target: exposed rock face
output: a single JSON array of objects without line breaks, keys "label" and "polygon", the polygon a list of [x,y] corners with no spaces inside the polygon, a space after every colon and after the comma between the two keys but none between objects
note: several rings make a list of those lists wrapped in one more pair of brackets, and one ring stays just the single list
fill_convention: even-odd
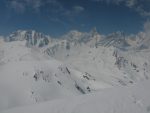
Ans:
[{"label": "exposed rock face", "polygon": [[46,45],[48,45],[49,41],[49,37],[41,33],[39,33],[35,31],[32,30],[26,31],[19,30],[15,32],[10,35],[6,38],[6,41],[21,41],[26,40],[26,44],[28,47],[33,46],[42,47]]}]

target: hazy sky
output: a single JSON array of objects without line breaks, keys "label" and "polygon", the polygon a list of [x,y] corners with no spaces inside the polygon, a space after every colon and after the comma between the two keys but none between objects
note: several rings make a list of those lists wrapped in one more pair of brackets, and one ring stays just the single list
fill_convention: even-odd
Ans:
[{"label": "hazy sky", "polygon": [[123,31],[128,34],[137,33],[143,29],[143,24],[149,19],[150,15],[150,0],[0,0],[0,35],[5,35],[10,33],[19,29],[32,29],[54,36],[58,36],[70,30],[89,31],[94,27],[96,27],[98,31],[102,34],[107,34],[116,31]]}]

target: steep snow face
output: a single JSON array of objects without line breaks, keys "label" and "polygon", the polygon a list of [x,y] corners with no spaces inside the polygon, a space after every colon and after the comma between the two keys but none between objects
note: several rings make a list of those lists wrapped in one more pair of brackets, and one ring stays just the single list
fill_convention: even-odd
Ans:
[{"label": "steep snow face", "polygon": [[48,45],[49,41],[50,38],[47,36],[41,33],[39,33],[35,31],[31,30],[27,31],[23,30],[25,31],[21,30],[19,30],[13,33],[5,39],[7,40],[5,41],[21,41],[26,40],[26,45],[29,46],[35,46],[42,47],[46,45]]},{"label": "steep snow face", "polygon": [[150,93],[149,87],[150,85],[150,81],[144,81],[146,82],[141,82],[141,83],[131,87],[126,87],[107,89],[103,90],[97,93],[94,93],[87,95],[71,98],[58,100],[46,102],[31,106],[18,108],[13,109],[1,112],[4,113],[42,113],[40,112],[49,113],[149,113],[150,111],[150,97],[149,99]]}]

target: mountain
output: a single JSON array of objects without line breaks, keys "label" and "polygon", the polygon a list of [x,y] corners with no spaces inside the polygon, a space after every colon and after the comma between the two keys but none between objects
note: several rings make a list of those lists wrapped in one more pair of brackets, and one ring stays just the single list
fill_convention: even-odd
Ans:
[{"label": "mountain", "polygon": [[26,40],[22,40],[24,41],[14,41],[6,42],[2,41],[0,45],[0,92],[1,90],[0,97],[0,110],[2,110],[9,109],[14,107],[28,105],[32,104],[61,98],[66,98],[64,97],[79,95],[94,92],[99,84],[103,84],[98,80],[96,80],[93,76],[86,72],[81,72],[74,69],[69,66],[68,65],[54,59],[42,53],[41,49],[40,51],[41,46],[39,49],[34,47],[27,47],[26,44]]},{"label": "mountain", "polygon": [[[74,100],[73,98],[77,98],[77,106],[80,98],[82,99],[85,98],[85,102],[89,98],[94,101],[98,98],[102,98],[104,94],[109,96],[108,97],[112,94],[120,94],[118,106],[121,98],[128,94],[119,89],[119,87],[123,87],[125,91],[128,90],[124,87],[131,87],[131,86],[141,82],[149,81],[150,75],[149,76],[150,70],[150,49],[148,46],[148,40],[147,35],[141,34],[131,36],[127,38],[122,32],[118,32],[105,36],[98,33],[95,28],[88,32],[80,32],[75,30],[68,33],[64,35],[59,38],[54,38],[32,30],[27,31],[23,30],[19,30],[15,32],[4,38],[0,38],[0,92],[0,111],[10,109],[16,107],[29,105],[41,103],[48,105],[45,101],[49,101],[51,107],[56,101],[56,105],[63,100],[68,106],[69,102],[66,98],[68,97]],[[113,90],[114,87],[114,91],[108,91],[108,93],[100,94],[107,90]],[[114,102],[113,96],[111,100],[107,99],[107,102]],[[138,48],[142,45],[147,46],[146,48]],[[95,109],[88,100],[88,105]],[[132,103],[130,101],[124,104]],[[103,103],[99,102],[97,103],[101,105]],[[134,104],[128,104],[130,105],[137,106]],[[141,91],[140,88],[136,90]],[[95,98],[94,95],[98,95]],[[82,111],[84,109],[78,109]],[[78,95],[83,95],[81,97]]]},{"label": "mountain", "polygon": [[144,50],[148,50],[150,48],[149,44],[150,46],[150,34],[145,32],[141,32],[136,35],[129,36],[128,40],[128,44],[129,42],[131,46],[138,51],[141,50],[139,51]]},{"label": "mountain", "polygon": [[71,31],[63,36],[62,35],[62,39],[64,39],[68,41],[69,42],[81,43],[80,44],[82,43],[86,44],[92,47],[96,46],[97,42],[101,40],[100,39],[104,37],[104,36],[99,34],[96,29],[97,28],[93,28],[89,33],[85,32],[80,32],[75,30]]},{"label": "mountain", "polygon": [[7,37],[6,36],[6,41],[19,41],[26,40],[26,45],[29,46],[35,46],[42,47],[46,45],[48,45],[49,41],[49,36],[47,36],[41,33],[39,33],[33,30],[27,30],[29,31],[23,30],[19,30],[13,33]]},{"label": "mountain", "polygon": [[128,45],[129,47],[129,45],[125,38],[126,38],[124,34],[125,33],[119,32],[115,32],[107,36],[102,40],[99,41],[98,45],[101,45],[106,47],[113,46],[119,48],[126,48]]},{"label": "mountain", "polygon": [[[97,46],[98,47],[89,45],[90,41],[87,43],[80,41],[78,42],[71,39],[82,39],[81,34],[82,33],[73,32],[76,34],[71,37],[75,36],[75,37],[68,40],[68,39],[70,35],[69,34],[67,40],[64,39],[59,41],[56,45],[48,47],[44,50],[44,53],[47,54],[52,57],[63,62],[64,62],[77,70],[81,72],[86,72],[90,74],[99,80],[100,80],[110,85],[125,85],[132,84],[140,80],[148,79],[149,78],[150,62],[149,63],[150,52],[146,51],[148,52],[139,51],[132,49],[136,46],[129,45],[132,43],[128,43],[130,39],[125,39],[125,38],[122,32],[115,33],[100,39],[97,44]],[[88,36],[87,39],[91,39]],[[88,34],[92,34],[91,32]]]}]

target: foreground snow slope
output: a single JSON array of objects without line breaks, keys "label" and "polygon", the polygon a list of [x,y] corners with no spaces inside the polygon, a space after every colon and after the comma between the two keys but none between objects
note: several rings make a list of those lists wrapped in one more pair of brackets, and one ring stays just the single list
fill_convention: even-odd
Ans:
[{"label": "foreground snow slope", "polygon": [[150,83],[149,79],[148,81],[141,82],[140,84],[135,84],[134,86],[126,87],[118,87],[109,89],[105,89],[97,93],[92,93],[87,95],[71,98],[60,100],[56,100],[42,103],[31,106],[24,107],[11,109],[3,112],[1,113],[149,113],[150,111],[150,91],[149,89]]}]

